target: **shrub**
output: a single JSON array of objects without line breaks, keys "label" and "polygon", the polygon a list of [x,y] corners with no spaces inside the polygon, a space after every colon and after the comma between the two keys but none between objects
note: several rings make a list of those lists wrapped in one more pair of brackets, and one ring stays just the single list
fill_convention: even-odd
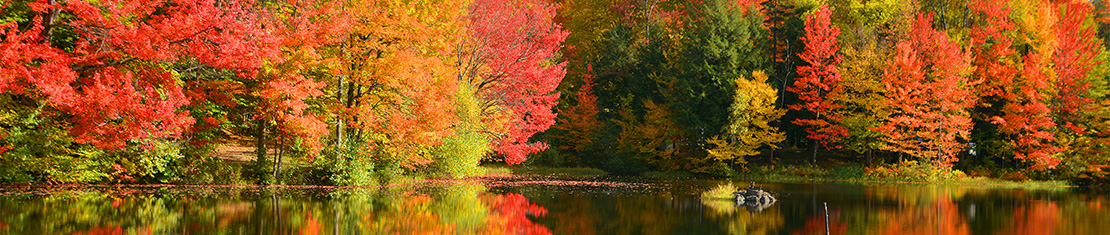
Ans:
[{"label": "shrub", "polygon": [[83,183],[105,180],[111,177],[113,163],[104,157],[106,153],[86,144],[76,144],[65,129],[64,124],[53,118],[45,117],[44,106],[37,107],[19,104],[6,95],[0,95],[0,103],[6,104],[0,107],[0,166],[0,184],[48,182]]},{"label": "shrub", "polygon": [[827,170],[816,166],[810,165],[804,165],[800,166],[791,166],[787,168],[796,175],[800,176],[809,177],[818,177],[827,176],[830,172]]},{"label": "shrub", "polygon": [[331,171],[327,173],[330,175],[329,180],[336,185],[370,185],[374,184],[374,177],[375,163],[369,160],[360,158],[353,158],[343,155],[338,157],[329,164]]},{"label": "shrub", "polygon": [[863,167],[855,165],[847,166],[833,168],[829,173],[833,178],[844,179],[857,179],[861,178],[866,177],[866,169]]},{"label": "shrub", "polygon": [[435,161],[430,168],[433,174],[439,174],[435,176],[444,176],[448,178],[463,178],[478,175],[482,173],[478,166],[481,160],[484,156],[492,151],[491,142],[486,136],[476,132],[471,132],[467,133],[461,133],[455,136],[451,136],[444,138],[443,143],[433,148],[433,153],[435,157]]},{"label": "shrub", "polygon": [[1020,171],[1013,171],[1005,173],[1000,177],[1002,179],[1012,181],[1027,181],[1030,179],[1029,178],[1023,171],[1019,170]]},{"label": "shrub", "polygon": [[730,182],[726,184],[720,184],[709,190],[702,193],[700,196],[703,201],[708,200],[731,200],[735,198],[734,192],[735,192],[739,189]]},{"label": "shrub", "polygon": [[962,171],[946,168],[938,168],[931,164],[922,164],[915,161],[907,161],[900,164],[884,165],[873,168],[868,168],[865,175],[869,177],[881,179],[893,179],[915,181],[921,181],[932,182],[936,181],[957,179],[967,177]]}]

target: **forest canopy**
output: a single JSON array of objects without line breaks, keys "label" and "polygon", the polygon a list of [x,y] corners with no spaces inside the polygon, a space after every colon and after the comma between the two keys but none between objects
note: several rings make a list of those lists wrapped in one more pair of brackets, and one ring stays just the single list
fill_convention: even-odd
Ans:
[{"label": "forest canopy", "polygon": [[290,183],[360,185],[388,182],[402,176],[465,177],[480,174],[479,163],[529,164],[592,167],[626,175],[652,171],[682,171],[728,177],[755,161],[774,164],[785,160],[785,154],[802,152],[809,159],[792,164],[813,164],[844,156],[897,165],[908,159],[938,170],[1009,169],[1039,174],[1048,179],[1105,179],[1110,157],[1110,63],[1110,12],[1102,1],[703,0],[312,0],[252,1],[246,0],[118,1],[4,0],[0,15],[0,183],[137,182],[215,183],[246,178],[264,184]]}]

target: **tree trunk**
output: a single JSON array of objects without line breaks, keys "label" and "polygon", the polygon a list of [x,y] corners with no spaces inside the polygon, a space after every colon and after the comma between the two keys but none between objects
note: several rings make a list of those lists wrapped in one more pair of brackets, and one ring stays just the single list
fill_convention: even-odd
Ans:
[{"label": "tree trunk", "polygon": [[[337,150],[336,153],[338,158],[339,150],[343,148],[344,131],[344,118],[342,113],[338,113],[336,116],[336,137],[334,146]],[[343,98],[343,90],[344,76],[339,76],[339,80],[337,85],[336,94],[336,98],[341,107],[345,104]]]},{"label": "tree trunk", "polygon": [[812,160],[812,164],[815,166],[817,165],[816,162],[816,158],[819,146],[819,141],[815,139],[813,141]]},{"label": "tree trunk", "polygon": [[265,183],[264,176],[265,177],[263,164],[267,162],[267,156],[266,135],[267,123],[263,118],[258,121],[258,131],[256,137],[256,152],[255,150],[256,158],[255,165],[252,170],[254,174],[258,177],[259,183]]},{"label": "tree trunk", "polygon": [[285,140],[284,136],[279,135],[280,141],[278,147],[277,155],[274,162],[274,169],[273,174],[274,184],[280,184],[280,180],[282,165],[282,161],[284,150],[285,144]]},{"label": "tree trunk", "polygon": [[873,151],[872,149],[868,149],[867,152],[867,158],[868,166],[873,166],[872,159]]},{"label": "tree trunk", "polygon": [[[819,146],[819,142],[817,139],[813,139],[813,146],[812,159],[812,163],[815,167],[817,165],[816,163],[816,159],[817,153]],[[817,111],[815,120],[821,119],[820,118],[820,113],[818,112]]]}]

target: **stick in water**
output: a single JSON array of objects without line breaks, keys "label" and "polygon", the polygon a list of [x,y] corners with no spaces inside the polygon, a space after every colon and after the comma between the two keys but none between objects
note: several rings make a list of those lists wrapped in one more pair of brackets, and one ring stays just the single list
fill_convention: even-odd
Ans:
[{"label": "stick in water", "polygon": [[826,234],[830,234],[829,229],[828,213],[827,202],[823,202],[825,214],[825,222]]}]

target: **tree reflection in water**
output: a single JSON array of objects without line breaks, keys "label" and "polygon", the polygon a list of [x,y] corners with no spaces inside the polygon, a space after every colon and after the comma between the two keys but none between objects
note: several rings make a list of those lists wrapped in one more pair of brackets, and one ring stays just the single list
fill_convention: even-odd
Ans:
[{"label": "tree reflection in water", "polygon": [[[767,208],[741,208],[732,200],[704,201],[699,199],[700,192],[720,183],[715,181],[652,182],[652,187],[619,187],[600,185],[541,185],[488,186],[469,182],[403,187],[323,190],[307,188],[268,189],[264,188],[148,188],[144,189],[108,188],[73,190],[52,190],[34,189],[27,193],[11,193],[9,188],[0,188],[0,234],[402,234],[800,234],[825,234],[825,226],[834,234],[1105,234],[1110,230],[1110,208],[1105,194],[1077,192],[1066,190],[1034,190],[925,185],[768,184],[763,187],[775,193],[779,200]],[[828,202],[828,226],[825,221],[822,202]]]},{"label": "tree reflection in water", "polygon": [[482,185],[464,184],[435,189],[426,194],[415,190],[396,191],[364,190],[343,190],[334,192],[303,195],[281,191],[269,192],[234,191],[220,196],[192,196],[187,193],[161,194],[120,194],[109,191],[92,190],[55,192],[44,196],[21,195],[17,196],[0,196],[0,234],[382,234],[552,234],[548,228],[533,222],[529,218],[546,215],[546,209],[528,201],[523,195],[512,193],[498,194],[488,193]]}]

